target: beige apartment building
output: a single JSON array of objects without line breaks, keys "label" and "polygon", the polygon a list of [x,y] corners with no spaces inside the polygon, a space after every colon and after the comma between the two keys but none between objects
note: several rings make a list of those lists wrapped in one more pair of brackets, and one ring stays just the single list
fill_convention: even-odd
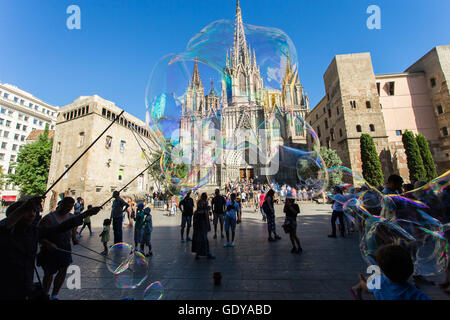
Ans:
[{"label": "beige apartment building", "polygon": [[[125,112],[97,142],[54,187],[51,201],[46,201],[46,209],[55,205],[56,200],[64,194],[76,197],[81,197],[85,200],[85,204],[99,205],[110,197],[114,190],[119,190],[148,166],[140,145],[146,149],[152,145],[144,122]],[[93,96],[81,96],[72,103],[61,108],[57,119],[48,182],[48,186],[52,185],[56,180],[72,163],[122,111],[112,102],[95,95]],[[149,174],[143,174],[124,190],[122,194],[136,197],[148,193],[153,184],[149,179]]]},{"label": "beige apartment building", "polygon": [[428,140],[439,174],[450,170],[450,143],[448,136],[450,100],[447,79],[450,74],[450,46],[442,46],[433,49],[403,73],[375,75],[373,69],[370,53],[365,53],[338,55],[333,60],[324,75],[324,79],[326,95],[308,115],[306,119],[316,132],[322,145],[337,151],[345,166],[362,175],[362,167],[359,141],[361,134],[367,133],[372,136],[381,161],[385,178],[392,173],[400,174],[406,181],[410,178],[401,134],[406,130],[423,134]]}]

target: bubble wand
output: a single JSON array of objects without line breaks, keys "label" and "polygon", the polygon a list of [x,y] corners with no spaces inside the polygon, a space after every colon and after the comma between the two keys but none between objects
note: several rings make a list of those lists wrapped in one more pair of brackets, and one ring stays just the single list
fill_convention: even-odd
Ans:
[{"label": "bubble wand", "polygon": [[46,191],[43,195],[44,196],[60,181],[75,164],[84,156],[87,152],[103,135],[122,115],[125,111],[123,109],[122,111],[118,116],[114,117],[113,121],[109,124],[107,128],[92,142],[84,151],[59,177]]}]

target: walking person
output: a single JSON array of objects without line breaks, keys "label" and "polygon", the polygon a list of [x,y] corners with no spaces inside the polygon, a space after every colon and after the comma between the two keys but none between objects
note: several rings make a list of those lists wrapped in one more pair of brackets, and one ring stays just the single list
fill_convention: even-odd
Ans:
[{"label": "walking person", "polygon": [[144,254],[145,250],[145,246],[149,247],[148,252],[145,256],[148,257],[153,255],[151,241],[151,234],[153,230],[152,218],[151,211],[150,207],[145,207],[143,211],[144,213],[144,220],[141,233],[141,253]]},{"label": "walking person", "polygon": [[[79,237],[82,237],[82,232],[85,228],[87,226],[90,232],[90,236],[91,236],[95,233],[93,231],[92,233],[91,225],[90,216],[87,216],[87,217],[83,219],[83,224],[79,232]],[[88,205],[87,210],[92,209],[92,205]]]},{"label": "walking person", "polygon": [[193,217],[193,233],[192,248],[192,252],[196,253],[195,259],[199,259],[200,256],[206,256],[210,259],[215,259],[215,257],[210,251],[208,237],[207,235],[210,230],[209,213],[207,197],[207,193],[202,193],[199,200],[197,204],[197,209]]},{"label": "walking person", "polygon": [[[76,202],[74,206],[74,214],[75,216],[80,214],[80,213],[84,211],[84,200],[80,197],[78,197]],[[77,229],[74,231],[77,232]]]},{"label": "walking person", "polygon": [[286,233],[289,233],[291,242],[293,247],[290,253],[300,253],[303,251],[296,233],[297,229],[297,216],[300,212],[299,206],[295,203],[295,199],[292,194],[292,198],[287,196],[283,212],[287,215],[286,216],[284,226]]},{"label": "walking person", "polygon": [[180,201],[179,206],[180,209],[182,213],[181,232],[181,242],[184,242],[184,230],[187,224],[186,237],[186,241],[191,241],[191,238],[189,237],[194,207],[194,202],[192,198],[190,197],[191,195],[191,191],[188,191],[185,197]]},{"label": "walking person", "polygon": [[143,228],[145,217],[144,208],[144,204],[140,202],[137,206],[137,210],[135,214],[134,233],[135,252],[137,249],[138,251],[138,246],[141,242]]},{"label": "walking person", "polygon": [[120,193],[118,191],[114,191],[113,194],[113,198],[115,199],[112,204],[111,214],[111,218],[113,222],[113,224],[114,244],[121,243],[122,241],[122,226],[124,213],[130,205],[120,197]]},{"label": "walking person", "polygon": [[220,222],[220,226],[221,236],[222,240],[224,237],[223,230],[225,217],[226,203],[226,201],[224,197],[220,194],[220,190],[216,188],[215,192],[215,196],[212,200],[211,202],[213,214],[214,235],[213,238],[216,239],[217,237],[217,226],[218,222]]},{"label": "walking person", "polygon": [[111,220],[109,219],[104,219],[103,225],[103,229],[99,236],[101,239],[102,245],[103,243],[104,251],[100,253],[103,255],[107,255],[108,253],[108,243],[110,239],[110,230]]},{"label": "walking person", "polygon": [[259,197],[259,205],[260,211],[262,215],[262,221],[265,222],[267,218],[266,219],[266,215],[263,209],[264,199],[265,201],[265,195],[263,188]]},{"label": "walking person", "polygon": [[[275,193],[273,189],[270,189],[266,194],[262,208],[265,214],[267,219],[268,232],[269,238],[268,236],[268,241],[272,242],[278,240],[282,239],[281,238],[276,232],[275,218],[274,201],[274,197]],[[273,238],[272,236],[273,233]]]}]

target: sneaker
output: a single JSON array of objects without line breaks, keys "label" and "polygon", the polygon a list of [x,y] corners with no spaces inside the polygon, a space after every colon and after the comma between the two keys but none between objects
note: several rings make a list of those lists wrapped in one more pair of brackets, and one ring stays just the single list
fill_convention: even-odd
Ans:
[{"label": "sneaker", "polygon": [[213,239],[217,239],[217,235],[215,234],[213,237]]},{"label": "sneaker", "polygon": [[153,255],[152,252],[149,252],[144,256],[148,257]]},{"label": "sneaker", "polygon": [[273,242],[276,241],[274,238],[270,237],[268,239],[269,242]]},{"label": "sneaker", "polygon": [[181,243],[184,243],[186,241],[183,239],[181,239]]},{"label": "sneaker", "polygon": [[90,232],[90,236],[92,236],[94,233],[95,232]]},{"label": "sneaker", "polygon": [[297,248],[293,247],[291,250],[291,253],[297,253]]},{"label": "sneaker", "polygon": [[298,252],[299,254],[303,252],[302,248],[300,246],[297,250],[297,254]]},{"label": "sneaker", "polygon": [[221,236],[222,240],[224,237],[224,235],[222,233]]},{"label": "sneaker", "polygon": [[230,247],[234,247],[235,246],[234,241],[230,243]]},{"label": "sneaker", "polygon": [[199,258],[200,258],[198,254],[195,255],[195,260],[199,260]]},{"label": "sneaker", "polygon": [[191,241],[193,240],[189,237],[187,237],[186,240],[186,242]]},{"label": "sneaker", "polygon": [[224,245],[224,247],[228,247],[231,245],[227,242],[225,242]]},{"label": "sneaker", "polygon": [[107,255],[107,251],[103,251],[99,254],[103,255]]},{"label": "sneaker", "polygon": [[83,236],[80,234],[78,234],[78,238],[81,238]]},{"label": "sneaker", "polygon": [[328,235],[329,238],[337,238],[337,236],[332,234]]},{"label": "sneaker", "polygon": [[282,238],[280,236],[276,235],[275,238],[275,240],[281,240]]}]

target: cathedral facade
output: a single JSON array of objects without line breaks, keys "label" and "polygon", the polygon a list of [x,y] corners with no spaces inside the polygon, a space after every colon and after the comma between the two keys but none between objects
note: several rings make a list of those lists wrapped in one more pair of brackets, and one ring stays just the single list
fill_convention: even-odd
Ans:
[{"label": "cathedral facade", "polygon": [[[293,69],[288,55],[286,69],[281,90],[265,89],[257,61],[257,52],[250,50],[246,40],[239,0],[237,6],[233,47],[227,53],[221,84],[220,96],[215,90],[212,82],[210,91],[207,95],[199,73],[198,62],[195,62],[192,79],[188,85],[182,110],[180,129],[185,132],[200,128],[207,131],[194,139],[204,140],[200,144],[204,149],[211,145],[211,150],[198,150],[192,147],[192,158],[197,154],[207,155],[216,160],[213,165],[207,165],[207,161],[199,161],[202,165],[192,184],[212,186],[222,186],[230,181],[255,179],[264,182],[268,171],[268,156],[274,145],[297,147],[306,145],[306,129],[303,122],[297,120],[296,114],[305,119],[309,109],[308,97],[300,83],[298,75]],[[296,175],[291,172],[278,172],[276,176],[285,181],[290,177],[295,184]],[[180,144],[187,143],[180,137]],[[220,137],[213,136],[220,131]],[[258,149],[252,154],[252,147]],[[206,143],[207,139],[214,143]],[[204,177],[208,181],[200,181]]]}]

